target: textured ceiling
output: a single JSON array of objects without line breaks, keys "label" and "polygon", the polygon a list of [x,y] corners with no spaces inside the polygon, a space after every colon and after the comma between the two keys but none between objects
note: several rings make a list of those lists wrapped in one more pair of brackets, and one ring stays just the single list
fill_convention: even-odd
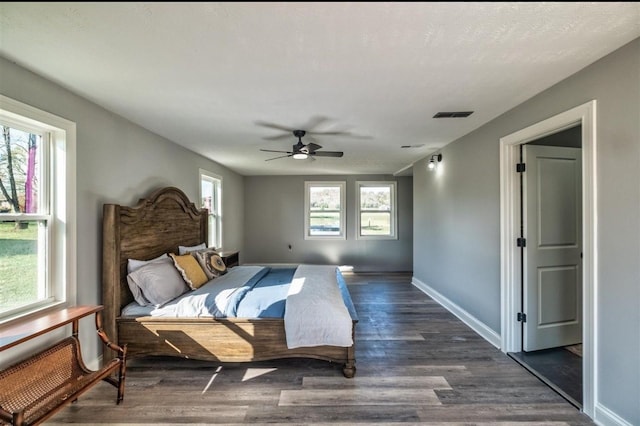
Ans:
[{"label": "textured ceiling", "polygon": [[[636,3],[506,3],[169,3],[4,3],[0,3],[0,55],[5,57],[142,126],[245,175],[394,173],[467,133],[640,36],[640,5]],[[305,130],[344,132],[348,135],[318,135],[312,140],[325,150],[344,151],[344,157],[301,161],[288,158],[264,162],[274,156],[259,149],[290,150],[296,138],[271,139],[285,132],[261,125],[265,122]],[[432,119],[437,111],[475,111],[468,119]]]}]

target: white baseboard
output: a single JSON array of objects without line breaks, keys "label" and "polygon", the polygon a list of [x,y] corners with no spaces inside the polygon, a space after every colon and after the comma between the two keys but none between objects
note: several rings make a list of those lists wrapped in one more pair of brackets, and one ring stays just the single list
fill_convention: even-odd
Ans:
[{"label": "white baseboard", "polygon": [[420,281],[420,280],[412,276],[412,284],[425,293],[448,310],[482,337],[490,343],[499,349],[501,348],[501,336],[487,326],[455,303],[450,300],[428,285]]},{"label": "white baseboard", "polygon": [[632,426],[632,423],[628,422],[609,409],[602,405],[597,402],[595,409],[595,413],[594,420],[596,424],[603,426]]}]

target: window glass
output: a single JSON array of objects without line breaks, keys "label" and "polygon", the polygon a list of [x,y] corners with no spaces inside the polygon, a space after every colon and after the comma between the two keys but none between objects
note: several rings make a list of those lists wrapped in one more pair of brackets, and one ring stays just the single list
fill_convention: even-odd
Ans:
[{"label": "window glass", "polygon": [[222,244],[222,210],[221,206],[222,202],[222,181],[221,177],[212,174],[201,170],[200,174],[201,188],[201,208],[205,208],[209,211],[208,222],[209,240],[207,243],[208,247],[221,248]]},{"label": "window glass", "polygon": [[0,314],[20,309],[50,299],[52,295],[47,274],[48,248],[49,206],[43,190],[48,184],[47,176],[42,173],[42,162],[47,156],[48,147],[43,142],[43,134],[26,128],[17,128],[2,123],[2,139],[0,149]]},{"label": "window glass", "polygon": [[359,208],[358,217],[358,238],[365,238],[369,237],[376,238],[396,238],[395,222],[396,218],[395,194],[396,182],[384,182],[380,183],[372,182],[358,182],[358,204]]},{"label": "window glass", "polygon": [[345,234],[345,222],[344,218],[345,196],[345,186],[344,182],[305,182],[305,209],[306,213],[305,226],[305,238],[309,239],[318,238],[344,238]]}]

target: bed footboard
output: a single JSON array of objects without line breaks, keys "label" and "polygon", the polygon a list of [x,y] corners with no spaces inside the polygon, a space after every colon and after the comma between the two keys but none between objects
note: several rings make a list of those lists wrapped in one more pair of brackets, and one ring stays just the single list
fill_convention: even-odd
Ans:
[{"label": "bed footboard", "polygon": [[[142,317],[140,318],[118,318],[119,345],[127,345],[129,358],[151,355],[168,356],[224,362],[241,362],[260,361],[287,358],[313,358],[342,364],[345,377],[352,378],[355,374],[355,347],[322,346],[287,349],[283,320],[279,319],[240,319],[236,318],[220,319],[205,318],[186,319]],[[352,324],[355,330],[356,320]]]}]

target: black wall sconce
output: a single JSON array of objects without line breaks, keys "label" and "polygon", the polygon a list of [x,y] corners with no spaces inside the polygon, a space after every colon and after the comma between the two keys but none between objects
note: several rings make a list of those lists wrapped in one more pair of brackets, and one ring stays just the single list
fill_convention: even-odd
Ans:
[{"label": "black wall sconce", "polygon": [[432,155],[427,167],[428,167],[429,170],[433,170],[436,168],[437,164],[438,163],[442,161],[442,154],[440,153],[438,154],[436,154]]}]

